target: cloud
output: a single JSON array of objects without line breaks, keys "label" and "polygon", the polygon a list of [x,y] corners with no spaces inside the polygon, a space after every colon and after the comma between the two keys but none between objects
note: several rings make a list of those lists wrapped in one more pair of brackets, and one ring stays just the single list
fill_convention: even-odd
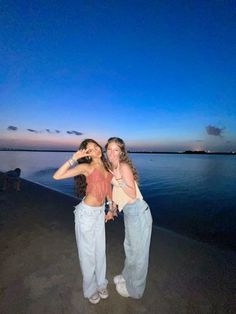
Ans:
[{"label": "cloud", "polygon": [[[32,133],[36,133],[36,134],[45,132],[45,131],[50,134],[58,134],[62,132],[63,131],[61,131],[57,129],[52,130],[47,128],[47,129],[39,131],[34,129],[28,128],[27,131]],[[83,133],[78,131],[73,130],[71,131],[66,131],[67,134],[71,134],[71,135],[73,134],[79,136],[83,135]],[[18,129],[18,127],[12,126],[8,126],[7,130],[12,131],[17,131]]]},{"label": "cloud", "polygon": [[46,133],[47,132],[50,134],[60,133],[60,131],[58,130],[54,130],[46,129]]},{"label": "cloud", "polygon": [[7,130],[12,131],[16,131],[19,129],[17,127],[13,126],[8,126]]},{"label": "cloud", "polygon": [[27,131],[34,133],[39,133],[41,132],[33,129],[27,129]]},{"label": "cloud", "polygon": [[210,125],[209,124],[206,128],[207,134],[209,135],[218,136],[222,136],[222,134],[225,128],[220,128]]},{"label": "cloud", "polygon": [[74,134],[78,136],[83,135],[83,133],[76,131],[72,130],[74,131],[67,131],[68,134]]},{"label": "cloud", "polygon": [[204,140],[202,140],[198,139],[200,140],[195,140],[195,142],[204,142]]}]

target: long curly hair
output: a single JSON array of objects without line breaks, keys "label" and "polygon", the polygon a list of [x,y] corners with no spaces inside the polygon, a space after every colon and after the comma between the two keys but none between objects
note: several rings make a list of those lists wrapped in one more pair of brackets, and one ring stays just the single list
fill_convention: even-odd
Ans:
[{"label": "long curly hair", "polygon": [[[81,174],[74,177],[75,185],[75,191],[77,195],[79,198],[83,198],[85,196],[86,192],[87,183],[86,180],[86,176],[82,174]],[[92,139],[86,139],[82,141],[79,147],[79,151],[81,149],[86,149],[88,144],[91,143],[93,143],[98,146],[101,150],[102,156],[101,154],[101,159],[106,170],[109,171],[109,166],[107,161],[104,155],[102,147],[94,140]],[[88,164],[92,162],[92,158],[88,156],[84,157],[83,157],[77,160],[78,164],[86,163]]]},{"label": "long curly hair", "polygon": [[[138,181],[138,176],[137,171],[133,165],[131,160],[129,159],[125,143],[124,142],[121,138],[117,137],[112,137],[110,138],[109,138],[105,146],[105,150],[107,151],[108,145],[113,142],[114,143],[116,143],[119,147],[121,151],[120,158],[120,162],[122,162],[127,163],[130,167],[132,171],[134,178],[135,181]],[[108,161],[109,166],[112,171],[112,166],[110,162]]]}]

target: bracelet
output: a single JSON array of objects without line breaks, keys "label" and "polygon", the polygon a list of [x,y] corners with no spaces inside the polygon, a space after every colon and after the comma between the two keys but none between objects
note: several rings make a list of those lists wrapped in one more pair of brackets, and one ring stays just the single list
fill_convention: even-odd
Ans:
[{"label": "bracelet", "polygon": [[77,162],[77,161],[72,158],[68,160],[68,162],[71,167],[75,165]]}]

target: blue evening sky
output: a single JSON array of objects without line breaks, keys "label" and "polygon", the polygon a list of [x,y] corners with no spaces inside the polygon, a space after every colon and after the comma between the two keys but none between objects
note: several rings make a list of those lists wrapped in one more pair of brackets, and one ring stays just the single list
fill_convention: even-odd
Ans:
[{"label": "blue evening sky", "polygon": [[2,0],[0,6],[0,147],[60,149],[75,149],[84,138],[93,138],[103,145],[110,136],[118,136],[124,139],[130,149],[165,151],[201,150],[220,151],[236,151],[236,2],[228,0],[210,0],[102,1],[50,1],[6,1]]}]

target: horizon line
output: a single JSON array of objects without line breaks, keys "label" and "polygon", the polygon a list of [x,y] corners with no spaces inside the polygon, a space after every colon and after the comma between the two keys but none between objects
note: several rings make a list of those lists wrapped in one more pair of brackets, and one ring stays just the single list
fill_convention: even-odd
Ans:
[{"label": "horizon line", "polygon": [[[146,150],[140,151],[132,150],[127,150],[128,153],[140,153],[159,154],[226,154],[235,155],[236,153],[236,152],[232,151],[230,152],[206,151],[202,150],[198,151],[196,150],[176,151],[158,151]],[[73,152],[76,150],[72,150],[54,149],[31,149],[11,148],[0,148],[0,151],[18,151],[45,152]]]}]

